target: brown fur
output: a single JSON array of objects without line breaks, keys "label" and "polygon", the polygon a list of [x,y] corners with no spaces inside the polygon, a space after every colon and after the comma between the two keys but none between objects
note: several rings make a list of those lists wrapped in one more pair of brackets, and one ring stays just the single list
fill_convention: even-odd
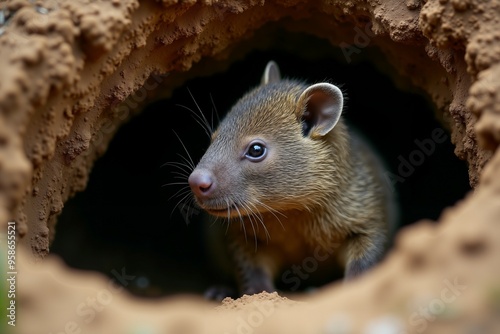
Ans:
[{"label": "brown fur", "polygon": [[[317,248],[345,251],[346,278],[350,278],[358,275],[378,261],[382,255],[387,239],[387,198],[383,183],[371,152],[355,137],[349,132],[342,119],[324,137],[313,133],[303,135],[301,116],[310,101],[299,98],[308,86],[299,81],[281,80],[261,85],[247,94],[236,103],[213,135],[211,144],[196,169],[210,170],[217,183],[211,198],[197,199],[197,203],[211,214],[230,219],[228,243],[234,262],[240,284],[240,292],[248,294],[274,290],[273,280],[284,270],[295,264],[299,264]],[[269,154],[264,161],[256,163],[241,158],[241,153],[252,138],[261,138],[269,145]],[[224,211],[212,211],[227,208],[229,204],[236,204],[237,208],[231,208]]]}]

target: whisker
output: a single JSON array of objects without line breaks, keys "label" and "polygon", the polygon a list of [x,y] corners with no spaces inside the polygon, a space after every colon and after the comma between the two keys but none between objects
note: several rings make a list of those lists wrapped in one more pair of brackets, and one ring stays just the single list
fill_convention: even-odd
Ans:
[{"label": "whisker", "polygon": [[210,134],[209,137],[211,137],[211,133],[213,133],[213,129],[209,127],[209,125],[208,121],[202,111],[195,99],[189,88],[187,89],[197,108],[202,118],[209,129]]},{"label": "whisker", "polygon": [[[266,236],[266,240],[269,241],[271,238],[270,234],[263,220],[263,217],[261,213],[260,213],[255,205],[256,204],[251,203],[251,204],[255,209],[257,211],[251,211],[257,216],[255,217],[259,220],[265,231]],[[258,217],[257,215],[258,213]]]},{"label": "whisker", "polygon": [[231,216],[230,217],[231,208],[229,202],[227,198],[224,198],[225,201],[227,206],[227,216],[228,220],[229,220]]},{"label": "whisker", "polygon": [[269,206],[262,202],[257,200],[259,203],[260,204],[270,211],[273,212],[274,212],[280,215],[285,218],[287,218],[287,216],[278,210],[275,209]]},{"label": "whisker", "polygon": [[213,116],[214,112],[212,108],[211,113],[211,117],[210,115],[211,119],[211,128],[214,129],[214,118]]},{"label": "whisker", "polygon": [[272,208],[264,203],[256,199],[255,200],[255,201],[266,209],[277,219],[283,230],[285,230],[285,228],[282,223],[278,216],[275,213],[279,214],[286,218],[287,218],[287,216],[277,210]]},{"label": "whisker", "polygon": [[173,179],[176,179],[185,180],[187,184],[187,181],[189,177],[189,175],[183,175],[185,174],[176,173],[180,175],[176,176],[174,176]]},{"label": "whisker", "polygon": [[253,222],[251,218],[250,217],[252,216],[248,216],[253,232],[254,236],[255,248],[255,253],[257,250],[257,236]]},{"label": "whisker", "polygon": [[211,216],[212,222],[210,224],[209,228],[213,228],[213,225],[218,221],[219,217],[217,216]]},{"label": "whisker", "polygon": [[[195,208],[195,206],[196,204],[193,196],[192,195],[190,199],[189,197],[188,208],[187,213],[188,217],[191,217],[193,215]],[[190,210],[193,210],[193,213],[190,213]]]},{"label": "whisker", "polygon": [[170,166],[176,163],[176,162],[169,161],[164,163],[159,167],[162,168],[166,166],[169,166],[170,164]]},{"label": "whisker", "polygon": [[230,220],[228,219],[224,221],[227,222],[226,227],[225,234],[226,236],[229,229],[230,224]]},{"label": "whisker", "polygon": [[177,106],[184,108],[190,111],[191,112],[194,119],[202,128],[209,138],[211,137],[211,128],[209,124],[205,124],[203,123],[203,119],[194,111],[190,108],[188,107],[183,105],[177,104]]},{"label": "whisker", "polygon": [[179,200],[172,210],[171,215],[170,213],[170,218],[171,218],[173,213],[177,207],[178,207],[180,203],[184,201],[184,200],[190,196],[192,196],[192,193],[190,192],[189,191],[186,195]]},{"label": "whisker", "polygon": [[241,225],[243,228],[245,240],[246,244],[248,242],[246,232],[246,228],[241,214],[237,206],[236,205],[234,206],[237,211],[238,214],[240,219]]},{"label": "whisker", "polygon": [[253,223],[252,214],[252,210],[248,207],[249,206],[241,202],[241,204],[249,213],[250,214],[246,216],[251,225],[254,234],[255,246],[255,253],[257,250],[257,237],[255,228]]},{"label": "whisker", "polygon": [[186,106],[178,104],[177,106],[181,107],[188,110],[191,114],[196,122],[200,125],[209,138],[211,138],[211,134],[213,133],[213,126],[211,126],[195,99],[188,87],[188,91],[196,106],[199,112],[199,113],[194,111],[194,110]]},{"label": "whisker", "polygon": [[168,165],[169,167],[176,168],[173,170],[169,172],[172,173],[177,173],[181,174],[182,173],[185,175],[190,175],[192,171],[190,167],[188,165],[181,163],[174,165]]},{"label": "whisker", "polygon": [[211,102],[215,111],[216,119],[217,117],[217,122],[220,123],[220,120],[218,112],[212,96],[212,94],[208,94],[210,95]]},{"label": "whisker", "polygon": [[229,228],[230,220],[230,207],[229,203],[227,199],[225,199],[225,200],[227,207],[227,225],[225,233],[226,236]]},{"label": "whisker", "polygon": [[188,160],[182,155],[183,154],[177,153],[178,156],[183,157],[186,162],[178,161],[165,162],[162,166],[168,166],[180,168],[181,167],[191,168],[190,161],[186,161]]},{"label": "whisker", "polygon": [[182,170],[184,169],[182,168],[187,168],[189,173],[192,170],[190,165],[183,162],[167,162],[163,164],[162,163],[161,168],[167,166],[178,168]]},{"label": "whisker", "polygon": [[[190,170],[194,170],[195,169],[195,165],[186,147],[179,136],[175,131],[173,131],[176,136],[180,142],[189,158],[190,163],[189,165],[193,168]],[[187,159],[186,160],[188,163]]]},{"label": "whisker", "polygon": [[185,167],[189,167],[189,168],[191,171],[194,170],[194,166],[190,165],[191,161],[189,161],[186,157],[181,154],[177,153],[177,154],[185,163]]},{"label": "whisker", "polygon": [[161,186],[162,187],[168,186],[179,185],[185,185],[188,183],[186,182],[171,182],[173,183],[168,183]]},{"label": "whisker", "polygon": [[183,176],[185,176],[187,180],[189,176],[192,172],[190,169],[188,170],[185,169],[190,167],[184,166],[173,166],[178,169],[170,171],[171,174],[175,174]]},{"label": "whisker", "polygon": [[186,182],[169,182],[171,183],[167,183],[160,185],[163,187],[174,186],[185,185],[188,183]]},{"label": "whisker", "polygon": [[169,161],[171,162],[167,162],[161,165],[161,167],[168,166],[178,167],[179,166],[190,167],[189,165],[182,162],[176,161]]},{"label": "whisker", "polygon": [[171,196],[170,196],[168,200],[169,202],[172,198],[185,195],[186,194],[191,190],[187,187],[184,187],[180,189],[175,193]]},{"label": "whisker", "polygon": [[171,174],[185,176],[189,176],[190,174],[185,171],[173,170],[175,171],[171,171]]}]

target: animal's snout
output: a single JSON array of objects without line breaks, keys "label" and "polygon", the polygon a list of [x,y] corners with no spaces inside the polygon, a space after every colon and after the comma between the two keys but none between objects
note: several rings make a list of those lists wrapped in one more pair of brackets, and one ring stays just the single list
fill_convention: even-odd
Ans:
[{"label": "animal's snout", "polygon": [[188,181],[193,193],[199,198],[206,198],[210,196],[213,192],[215,188],[214,178],[211,172],[206,170],[201,169],[197,169],[193,171],[189,177]]}]

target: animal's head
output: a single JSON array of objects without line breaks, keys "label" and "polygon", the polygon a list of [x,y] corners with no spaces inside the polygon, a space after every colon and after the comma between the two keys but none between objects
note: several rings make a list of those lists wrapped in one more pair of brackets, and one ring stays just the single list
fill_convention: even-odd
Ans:
[{"label": "animal's head", "polygon": [[334,189],[342,177],[339,166],[347,153],[346,130],[340,118],[343,106],[343,97],[340,89],[330,83],[321,83],[308,86],[300,81],[282,80],[276,63],[270,61],[265,70],[260,86],[254,89],[241,98],[232,108],[213,135],[210,146],[189,178],[189,183],[197,203],[209,213],[217,216],[232,217],[257,212],[279,211],[309,208],[325,201],[325,193]]}]

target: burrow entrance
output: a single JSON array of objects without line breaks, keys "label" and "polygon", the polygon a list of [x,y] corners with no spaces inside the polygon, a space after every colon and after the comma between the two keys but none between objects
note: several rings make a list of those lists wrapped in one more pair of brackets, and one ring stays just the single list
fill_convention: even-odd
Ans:
[{"label": "burrow entrance", "polygon": [[[242,59],[235,62],[223,73],[191,80],[173,92],[172,97],[151,103],[142,113],[120,129],[111,143],[105,155],[97,161],[90,177],[86,190],[67,202],[56,227],[56,236],[51,248],[52,253],[60,255],[70,267],[99,271],[110,276],[112,269],[124,267],[137,278],[128,288],[134,294],[147,297],[156,297],[181,293],[201,293],[212,284],[231,284],[230,280],[219,273],[208,256],[204,236],[206,225],[197,209],[186,211],[182,205],[175,207],[180,198],[169,199],[180,187],[161,187],[167,183],[175,181],[169,167],[161,167],[166,161],[179,161],[178,153],[185,154],[173,131],[179,134],[196,163],[208,145],[208,138],[189,113],[178,104],[196,109],[188,88],[209,119],[214,108],[211,99],[221,115],[250,88],[258,84],[265,65],[270,59],[277,61],[284,76],[304,79],[311,83],[327,80],[341,86],[348,98],[344,115],[348,122],[363,132],[377,149],[389,167],[387,181],[393,183],[400,205],[401,227],[423,218],[437,219],[443,208],[452,205],[470,190],[466,164],[454,155],[449,133],[436,118],[431,102],[423,93],[408,86],[404,89],[397,88],[388,75],[390,64],[378,61],[376,67],[371,60],[372,56],[381,57],[376,49],[365,50],[355,61],[348,63],[340,56],[340,50],[332,47],[325,41],[307,36],[307,40],[316,52],[277,48],[252,52]],[[433,140],[433,134],[442,130],[447,140],[438,142]],[[319,285],[327,282],[305,281],[301,289]],[[423,149],[419,143],[433,141],[433,149]],[[195,67],[207,66],[204,60]],[[288,286],[277,284],[285,291]]]}]

